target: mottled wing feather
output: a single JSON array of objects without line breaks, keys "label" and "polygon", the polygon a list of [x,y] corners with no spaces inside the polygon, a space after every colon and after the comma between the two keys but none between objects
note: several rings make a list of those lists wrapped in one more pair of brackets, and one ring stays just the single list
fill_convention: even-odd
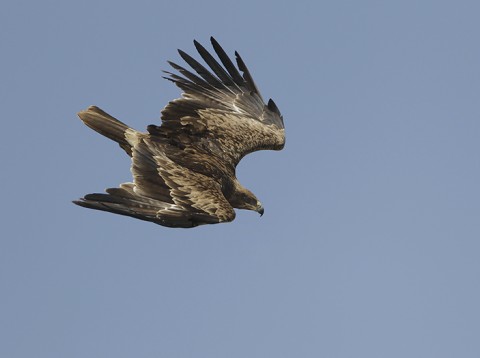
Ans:
[{"label": "mottled wing feather", "polygon": [[152,134],[162,132],[172,140],[181,143],[186,140],[185,146],[201,147],[203,138],[207,138],[211,148],[205,148],[205,153],[226,161],[232,166],[236,166],[243,156],[256,150],[269,149],[278,150],[283,148],[285,140],[283,119],[276,105],[271,99],[265,104],[242,58],[236,53],[238,70],[215,39],[210,39],[221,64],[200,44],[195,40],[194,45],[209,69],[184,52],[179,50],[179,54],[191,68],[193,72],[170,61],[170,65],[181,75],[168,72],[168,78],[184,91],[182,97],[169,103],[162,112],[162,125],[160,130],[151,125],[148,130]]},{"label": "mottled wing feather", "polygon": [[144,138],[133,148],[132,165],[132,172],[134,180],[134,192],[142,196],[146,196],[162,202],[170,204],[170,206],[160,209],[158,213],[159,217],[169,216],[173,213],[178,213],[196,220],[203,220],[203,223],[221,222],[234,220],[235,212],[223,195],[219,183],[211,177],[189,170],[173,161],[165,155],[166,149],[162,143],[152,141],[148,138]]},{"label": "mottled wing feather", "polygon": [[169,151],[162,142],[157,140],[152,141],[148,135],[132,131],[127,137],[130,143],[134,143],[132,150],[132,164],[131,169],[134,182],[121,184],[119,188],[108,188],[105,193],[89,194],[74,203],[84,207],[125,215],[171,227],[192,227],[204,224],[209,224],[232,221],[235,217],[235,212],[222,193],[219,182],[212,177],[189,170],[168,158],[165,153]]},{"label": "mottled wing feather", "polygon": [[175,204],[170,204],[154,199],[142,196],[135,192],[136,185],[133,183],[122,183],[119,188],[110,188],[106,190],[106,194],[100,193],[89,194],[73,203],[81,206],[92,209],[110,212],[143,220],[169,227],[179,227],[186,228],[193,227],[205,224],[211,224],[230,221],[233,220],[234,216],[226,218],[220,217],[201,210],[193,210],[187,207]]}]

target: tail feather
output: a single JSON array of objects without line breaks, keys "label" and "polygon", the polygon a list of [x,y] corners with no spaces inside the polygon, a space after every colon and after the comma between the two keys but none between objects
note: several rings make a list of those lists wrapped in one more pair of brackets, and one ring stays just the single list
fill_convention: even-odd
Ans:
[{"label": "tail feather", "polygon": [[124,149],[131,157],[132,153],[132,149],[126,138],[126,133],[130,128],[125,124],[105,112],[96,106],[90,106],[89,108],[78,113],[78,115],[85,124],[92,129],[108,138],[118,143],[122,149]]}]

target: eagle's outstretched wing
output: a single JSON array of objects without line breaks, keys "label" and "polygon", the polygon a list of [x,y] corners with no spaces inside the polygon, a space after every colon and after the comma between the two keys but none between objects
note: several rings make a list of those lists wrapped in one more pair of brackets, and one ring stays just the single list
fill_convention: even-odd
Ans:
[{"label": "eagle's outstretched wing", "polygon": [[121,184],[119,188],[110,188],[106,190],[107,194],[98,193],[86,195],[73,203],[81,206],[93,209],[107,211],[140,219],[171,227],[193,227],[204,224],[209,224],[232,221],[235,217],[235,211],[222,194],[220,184],[210,177],[185,169],[166,157],[159,149],[158,144],[150,141],[148,137],[138,132],[129,136],[137,136],[135,145],[132,149],[132,171],[134,182]]},{"label": "eagle's outstretched wing", "polygon": [[183,76],[168,72],[168,78],[184,91],[181,98],[171,101],[162,112],[162,127],[152,125],[147,128],[152,135],[159,135],[168,138],[169,142],[181,148],[192,146],[195,150],[214,156],[229,165],[235,167],[244,155],[255,151],[264,149],[281,150],[285,143],[284,126],[283,119],[276,105],[271,99],[265,104],[248,70],[239,54],[235,53],[238,70],[216,40],[212,37],[211,42],[215,51],[223,66],[198,42],[194,41],[195,47],[211,71],[180,49],[179,54],[190,66],[196,74],[172,62],[169,64]]}]

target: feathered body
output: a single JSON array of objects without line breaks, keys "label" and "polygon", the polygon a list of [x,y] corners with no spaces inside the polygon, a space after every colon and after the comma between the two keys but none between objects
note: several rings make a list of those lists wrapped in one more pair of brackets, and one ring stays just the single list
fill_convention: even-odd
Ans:
[{"label": "feathered body", "polygon": [[212,72],[184,52],[179,50],[180,55],[196,73],[169,61],[170,65],[180,74],[167,72],[168,78],[183,90],[182,97],[171,102],[162,110],[162,125],[148,125],[146,133],[136,131],[93,105],[79,114],[80,119],[92,129],[118,143],[132,159],[133,182],[121,184],[119,188],[106,189],[107,194],[89,194],[74,203],[84,207],[125,215],[171,227],[194,227],[199,225],[233,221],[235,217],[234,208],[254,210],[263,215],[263,207],[254,194],[240,184],[235,175],[235,169],[240,160],[249,153],[264,149],[281,150],[285,143],[283,119],[273,100],[265,104],[249,72],[240,56],[235,52],[238,70],[215,39],[211,38],[212,45],[222,65],[198,42],[194,42],[199,53]]}]

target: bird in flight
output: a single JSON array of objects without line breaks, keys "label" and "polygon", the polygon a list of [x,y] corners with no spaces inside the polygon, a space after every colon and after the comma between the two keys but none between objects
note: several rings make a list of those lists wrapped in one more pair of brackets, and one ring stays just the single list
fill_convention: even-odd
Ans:
[{"label": "bird in flight", "polygon": [[281,150],[285,143],[284,122],[279,110],[271,98],[266,105],[241,56],[235,51],[236,66],[212,36],[211,43],[220,63],[198,41],[193,43],[208,68],[179,49],[179,54],[191,69],[169,62],[175,73],[165,71],[167,79],[176,84],[183,92],[181,97],[168,103],[161,113],[161,125],[149,125],[146,132],[140,132],[128,126],[94,105],[78,113],[81,120],[91,129],[116,142],[131,158],[132,182],[120,184],[119,187],[106,189],[106,193],[94,193],[72,202],[83,207],[124,215],[166,226],[187,228],[205,224],[212,224],[232,221],[235,217],[234,208],[252,210],[263,216],[264,209],[261,203],[253,193],[241,185],[236,177],[236,166],[245,155],[260,150]]}]

